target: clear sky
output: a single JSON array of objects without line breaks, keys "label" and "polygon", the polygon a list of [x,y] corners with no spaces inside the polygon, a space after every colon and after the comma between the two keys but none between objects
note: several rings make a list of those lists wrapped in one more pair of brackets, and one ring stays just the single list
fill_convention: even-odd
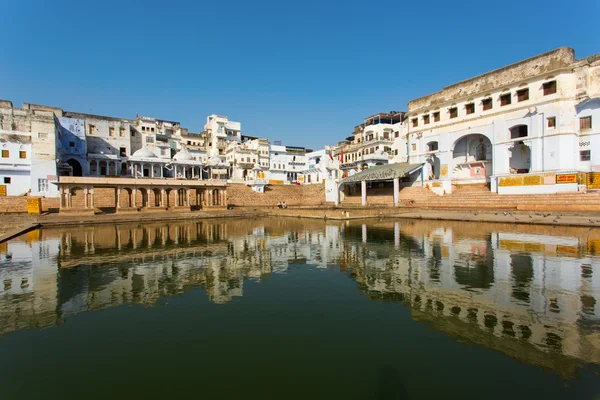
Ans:
[{"label": "clear sky", "polygon": [[136,114],[180,122],[194,133],[202,130],[207,114],[220,113],[242,123],[243,133],[315,149],[342,140],[367,116],[384,111],[405,110],[408,100],[439,90],[444,86],[561,46],[573,47],[578,58],[600,52],[600,37],[597,30],[600,1],[414,1],[227,1],[82,1],[35,1],[21,0],[2,3],[0,82],[0,97],[19,105],[24,102],[52,105],[68,110],[134,119]]}]

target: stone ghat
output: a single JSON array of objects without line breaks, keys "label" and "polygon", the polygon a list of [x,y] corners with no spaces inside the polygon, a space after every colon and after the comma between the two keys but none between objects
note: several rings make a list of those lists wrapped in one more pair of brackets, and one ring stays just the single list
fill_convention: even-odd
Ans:
[{"label": "stone ghat", "polygon": [[232,184],[227,189],[227,196],[228,204],[239,207],[276,207],[278,202],[285,202],[288,207],[309,206],[319,206],[325,204],[325,190],[323,185],[269,185],[265,187],[265,193],[260,193],[254,192],[250,187],[242,184]]},{"label": "stone ghat", "polygon": [[[26,213],[28,209],[27,206],[27,199],[30,197],[24,196],[8,196],[6,197],[0,197],[0,213]],[[58,198],[42,198],[42,212],[53,211],[58,211],[60,204]]]}]

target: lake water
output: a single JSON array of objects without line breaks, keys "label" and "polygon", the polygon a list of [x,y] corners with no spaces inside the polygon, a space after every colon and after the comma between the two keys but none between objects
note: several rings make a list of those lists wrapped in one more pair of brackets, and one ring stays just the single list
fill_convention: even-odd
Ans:
[{"label": "lake water", "polygon": [[537,398],[600,399],[600,230],[428,221],[385,220],[347,223],[292,219],[250,219],[75,227],[34,231],[0,246],[0,399],[93,399],[132,398],[391,399],[446,398],[476,399]]}]

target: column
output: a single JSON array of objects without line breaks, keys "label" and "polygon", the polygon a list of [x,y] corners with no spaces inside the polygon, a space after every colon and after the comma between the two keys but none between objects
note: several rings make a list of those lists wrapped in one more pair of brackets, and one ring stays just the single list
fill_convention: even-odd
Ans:
[{"label": "column", "polygon": [[227,192],[226,188],[223,192],[223,204],[226,208],[227,206]]},{"label": "column", "polygon": [[95,207],[94,200],[94,187],[92,187],[90,191],[91,191],[91,207],[93,208]]},{"label": "column", "polygon": [[212,190],[208,190],[206,194],[207,196],[206,198],[207,206],[211,206],[213,205],[212,200]]},{"label": "column", "polygon": [[138,188],[134,187],[132,189],[132,207],[137,207],[136,199],[136,195],[137,189]]},{"label": "column", "polygon": [[367,204],[367,195],[366,191],[367,191],[366,185],[366,181],[361,181],[361,192],[362,202],[362,206],[366,206]]},{"label": "column", "polygon": [[161,163],[160,168],[160,177],[162,178],[164,177],[163,166]]},{"label": "column", "polygon": [[190,189],[188,188],[184,189],[186,190],[186,206],[189,207],[190,207]]},{"label": "column", "polygon": [[[151,197],[150,194],[152,189],[151,188],[147,188],[147,207],[150,208],[153,206],[153,204],[152,206],[153,201],[151,201]],[[152,190],[152,194],[154,195],[154,193]],[[154,198],[153,200],[155,201]],[[153,166],[152,167],[153,169]]]},{"label": "column", "polygon": [[89,193],[87,185],[84,189],[84,207],[87,208],[88,208],[88,195]]},{"label": "column", "polygon": [[150,175],[153,179],[154,177],[154,164],[150,164],[151,169],[150,173],[151,171]]},{"label": "column", "polygon": [[194,179],[195,179],[195,167],[192,166],[191,171],[192,171],[191,174],[191,178]]},{"label": "column", "polygon": [[165,189],[163,189],[165,188],[161,189],[161,207],[166,207],[165,204]]},{"label": "column", "polygon": [[399,178],[394,178],[393,180],[394,195],[393,197],[394,201],[394,205],[396,208],[399,204]]},{"label": "column", "polygon": [[116,189],[116,209],[118,209],[122,206],[120,206],[121,198],[121,189],[122,188],[118,187]]}]

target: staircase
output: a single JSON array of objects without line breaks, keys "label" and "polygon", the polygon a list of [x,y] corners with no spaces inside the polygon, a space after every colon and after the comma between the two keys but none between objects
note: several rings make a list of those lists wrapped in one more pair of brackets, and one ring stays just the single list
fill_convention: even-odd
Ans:
[{"label": "staircase", "polygon": [[479,184],[471,185],[457,185],[451,195],[439,196],[424,188],[420,187],[403,188],[400,192],[401,199],[410,199],[414,201],[413,206],[428,209],[455,210],[459,209],[468,210],[512,210],[535,211],[600,211],[600,193],[570,193],[526,195],[500,195],[491,192],[486,185]]}]

